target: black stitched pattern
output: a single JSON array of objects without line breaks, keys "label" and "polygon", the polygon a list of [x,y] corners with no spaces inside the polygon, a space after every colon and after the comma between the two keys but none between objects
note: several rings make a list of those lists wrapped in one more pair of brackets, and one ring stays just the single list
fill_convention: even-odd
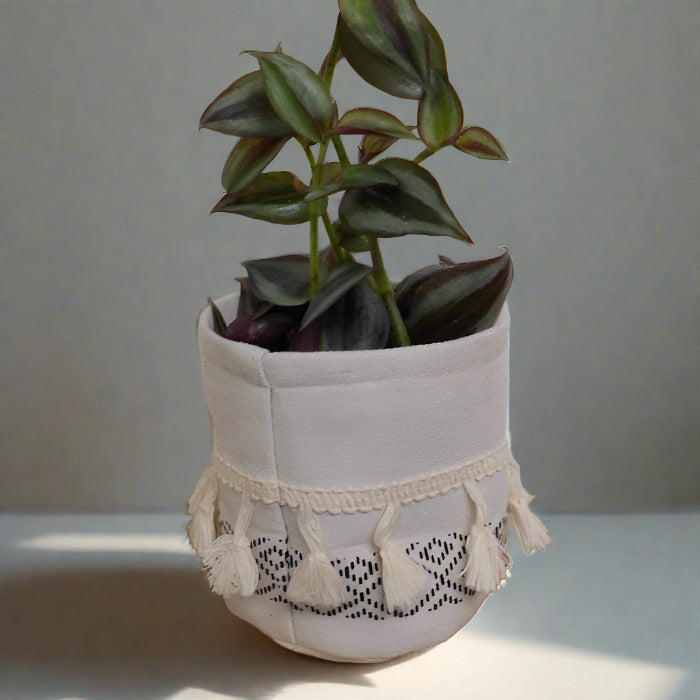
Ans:
[{"label": "black stitched pattern", "polygon": [[[422,599],[411,610],[390,612],[385,608],[382,590],[381,572],[378,553],[330,559],[346,587],[350,601],[337,608],[327,611],[318,610],[312,606],[298,606],[287,599],[286,593],[290,572],[295,569],[303,558],[303,553],[295,549],[290,549],[286,540],[273,540],[269,538],[256,538],[251,541],[251,547],[259,569],[259,582],[255,594],[277,602],[289,604],[296,610],[309,610],[317,614],[331,617],[340,615],[350,619],[368,618],[378,620],[394,617],[411,616],[423,611],[434,611],[445,605],[457,605],[467,597],[474,596],[476,592],[464,585],[460,574],[466,564],[465,548],[467,536],[461,533],[450,533],[412,542],[405,547],[405,552],[428,571],[433,580]],[[494,527],[494,533],[502,544],[506,545],[507,529],[507,515]],[[222,534],[232,534],[233,528],[229,522],[221,519],[218,531]]]}]

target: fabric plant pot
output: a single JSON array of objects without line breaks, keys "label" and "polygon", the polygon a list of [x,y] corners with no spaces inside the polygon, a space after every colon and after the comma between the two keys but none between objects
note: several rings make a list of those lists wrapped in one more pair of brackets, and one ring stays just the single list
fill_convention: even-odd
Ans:
[{"label": "fabric plant pot", "polygon": [[[511,561],[505,546],[509,523],[516,525],[524,551],[546,548],[551,539],[528,505],[532,498],[521,486],[519,468],[511,454],[508,431],[508,310],[505,306],[493,328],[465,338],[437,344],[383,350],[304,353],[270,351],[224,339],[215,333],[210,308],[204,309],[197,323],[204,388],[212,426],[212,458],[190,498],[188,534],[214,592],[222,595],[229,610],[286,648],[325,659],[358,662],[382,661],[435,645],[453,635],[470,620],[487,597],[504,582]],[[234,317],[238,302],[235,294],[216,301],[226,319]]]}]

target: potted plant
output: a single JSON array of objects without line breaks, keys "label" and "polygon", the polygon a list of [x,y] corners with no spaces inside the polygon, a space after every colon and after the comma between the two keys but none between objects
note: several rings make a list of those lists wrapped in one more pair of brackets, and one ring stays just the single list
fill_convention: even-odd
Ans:
[{"label": "potted plant", "polygon": [[[286,647],[332,660],[380,661],[433,645],[459,630],[506,577],[511,560],[505,548],[509,521],[515,524],[525,551],[545,548],[551,539],[528,505],[532,497],[523,489],[508,437],[508,313],[505,301],[514,271],[507,248],[485,261],[456,262],[444,257],[392,284],[379,248],[381,239],[409,235],[446,236],[473,243],[447,203],[436,180],[421,163],[443,148],[484,159],[508,160],[503,147],[487,129],[464,125],[462,105],[448,77],[444,46],[438,32],[412,0],[339,0],[339,14],[331,48],[318,72],[281,50],[250,52],[258,68],[233,82],[205,110],[199,126],[238,137],[221,174],[225,193],[213,209],[285,225],[309,222],[309,252],[247,261],[238,292],[208,304],[198,322],[204,388],[212,426],[212,456],[189,501],[189,541],[202,559],[209,583],[232,611]],[[407,126],[389,112],[369,106],[340,111],[331,94],[335,66],[344,58],[359,76],[379,90],[418,103],[416,126]],[[268,168],[287,142],[295,142],[309,160],[309,178]],[[386,151],[400,139],[416,141],[418,154],[412,159],[390,156]],[[351,162],[342,138],[360,137],[357,159]],[[328,214],[328,200],[339,198],[337,221]]]}]

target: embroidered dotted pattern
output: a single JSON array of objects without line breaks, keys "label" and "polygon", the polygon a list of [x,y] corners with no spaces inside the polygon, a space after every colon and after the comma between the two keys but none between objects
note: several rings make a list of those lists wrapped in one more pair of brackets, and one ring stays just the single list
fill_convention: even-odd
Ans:
[{"label": "embroidered dotted pattern", "polygon": [[[475,591],[465,586],[460,575],[466,564],[465,550],[467,535],[460,533],[450,533],[422,541],[410,543],[405,549],[406,553],[432,575],[433,581],[429,590],[417,604],[409,610],[390,613],[384,606],[381,572],[378,554],[331,559],[332,563],[345,585],[351,599],[338,608],[328,611],[319,610],[311,606],[298,606],[287,599],[286,592],[290,574],[299,564],[303,558],[303,553],[295,549],[289,549],[287,540],[273,540],[269,538],[256,538],[251,541],[251,547],[259,569],[259,582],[255,594],[279,602],[291,605],[294,610],[305,610],[329,617],[340,616],[351,619],[368,618],[375,620],[411,616],[423,611],[434,611],[445,605],[458,605],[467,597],[475,595]],[[506,545],[507,529],[507,515],[494,527],[494,533],[502,544]],[[219,524],[221,534],[232,534],[232,524],[222,520]]]}]

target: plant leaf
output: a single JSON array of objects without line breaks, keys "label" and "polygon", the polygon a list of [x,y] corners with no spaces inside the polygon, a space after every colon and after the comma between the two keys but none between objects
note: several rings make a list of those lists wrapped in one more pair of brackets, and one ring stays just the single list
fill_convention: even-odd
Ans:
[{"label": "plant leaf", "polygon": [[309,202],[347,189],[364,187],[381,184],[390,185],[397,185],[398,181],[392,174],[380,166],[363,164],[349,165],[318,190],[312,190],[305,196],[305,201]]},{"label": "plant leaf", "polygon": [[341,15],[338,17],[337,30],[341,47],[343,54],[357,74],[367,82],[380,90],[397,97],[409,99],[420,99],[424,89],[424,81],[411,69],[407,70],[381,56],[374,54],[363,45],[348,28]]},{"label": "plant leaf", "polygon": [[385,151],[398,140],[396,137],[369,134],[364,136],[359,147],[359,163],[365,164]]},{"label": "plant leaf", "polygon": [[326,313],[322,336],[322,349],[333,351],[382,349],[386,347],[389,339],[391,323],[385,306],[381,298],[365,278],[353,287],[332,306]]},{"label": "plant leaf", "polygon": [[331,133],[344,135],[361,134],[377,134],[399,138],[413,139],[417,138],[400,120],[393,115],[385,111],[371,108],[357,108],[346,112]]},{"label": "plant leaf", "polygon": [[301,330],[326,311],[350,289],[372,272],[372,268],[354,262],[350,262],[341,265],[331,272],[326,283],[311,300],[300,325]]},{"label": "plant leaf", "polygon": [[334,111],[333,104],[329,91],[321,78],[307,65],[285,54],[278,52],[250,52],[258,59],[263,75],[267,96],[273,108],[279,117],[291,126],[294,132],[314,141],[319,141],[331,125]]},{"label": "plant leaf", "polygon": [[389,157],[378,164],[388,171],[398,180],[398,186],[379,185],[345,191],[339,206],[339,217],[342,225],[356,234],[383,237],[391,237],[415,234],[452,237],[472,244],[471,239],[462,227],[447,204],[436,180],[427,170],[409,160]]},{"label": "plant leaf", "polygon": [[243,137],[262,138],[282,138],[292,135],[293,131],[290,126],[279,118],[271,105],[266,93],[262,72],[258,70],[243,76],[234,82],[212,101],[202,115],[198,126],[218,132]]},{"label": "plant leaf", "polygon": [[428,41],[429,62],[431,67],[440,71],[447,77],[446,54],[444,44],[438,31],[426,16],[421,12],[424,28]]},{"label": "plant leaf", "polygon": [[445,341],[476,333],[493,325],[504,303],[513,278],[513,266],[508,250],[504,249],[499,256],[489,259],[463,263],[434,265],[412,274],[398,285],[395,294],[412,343],[421,344]]},{"label": "plant leaf", "polygon": [[336,178],[341,174],[343,169],[341,163],[334,161],[323,163],[321,174],[321,184],[324,186]]},{"label": "plant leaf", "polygon": [[241,315],[245,314],[250,316],[254,319],[258,318],[270,311],[274,307],[273,303],[257,298],[250,288],[250,281],[248,277],[236,278],[240,285],[240,290],[237,315]]},{"label": "plant leaf", "polygon": [[[212,213],[219,212],[236,213],[247,217],[280,224],[297,224],[307,222],[310,216],[308,203],[303,201],[309,189],[290,172],[272,172],[259,174],[255,180],[242,190],[227,194],[212,208]],[[325,211],[328,199],[320,199],[319,203],[321,212]]]},{"label": "plant leaf", "polygon": [[418,129],[423,142],[431,149],[436,150],[444,145],[461,129],[463,120],[463,110],[459,98],[454,89],[443,74],[434,68],[431,72],[431,79],[418,109]]},{"label": "plant leaf", "polygon": [[465,129],[451,141],[458,150],[481,159],[500,160],[510,162],[506,153],[499,141],[488,131],[482,127],[474,126],[470,126]]},{"label": "plant leaf", "polygon": [[[429,49],[423,17],[414,0],[343,0],[339,0],[340,15],[350,36],[365,49],[364,53],[389,65],[390,69],[384,69],[380,79],[386,86],[387,79],[405,80],[413,89],[411,96],[419,97],[429,77]],[[356,66],[358,55],[357,47],[351,46],[351,52],[346,51],[345,41],[347,37],[344,31],[339,36],[343,53],[356,71],[371,84],[377,80],[377,70],[370,70],[366,76],[359,71],[367,69],[367,59]],[[386,90],[392,94],[397,94],[391,90]]]},{"label": "plant leaf", "polygon": [[[278,306],[298,306],[308,301],[311,295],[309,260],[309,255],[293,254],[263,259],[251,260],[242,263],[249,275],[250,288],[257,298],[270,302]],[[323,284],[327,276],[327,271],[324,265],[319,265],[319,278]]]},{"label": "plant leaf", "polygon": [[230,340],[247,343],[268,349],[272,351],[280,351],[285,349],[287,345],[287,334],[295,322],[293,317],[283,313],[274,312],[256,319],[246,314],[240,315],[226,327],[224,337]]},{"label": "plant leaf", "polygon": [[227,193],[238,191],[251,183],[278,154],[286,143],[289,137],[279,139],[257,138],[241,138],[231,152],[225,164],[222,174],[222,185]]},{"label": "plant leaf", "polygon": [[220,335],[224,336],[226,329],[226,324],[224,318],[222,314],[211,297],[208,297],[208,301],[210,305],[212,312],[213,324],[215,332]]}]

